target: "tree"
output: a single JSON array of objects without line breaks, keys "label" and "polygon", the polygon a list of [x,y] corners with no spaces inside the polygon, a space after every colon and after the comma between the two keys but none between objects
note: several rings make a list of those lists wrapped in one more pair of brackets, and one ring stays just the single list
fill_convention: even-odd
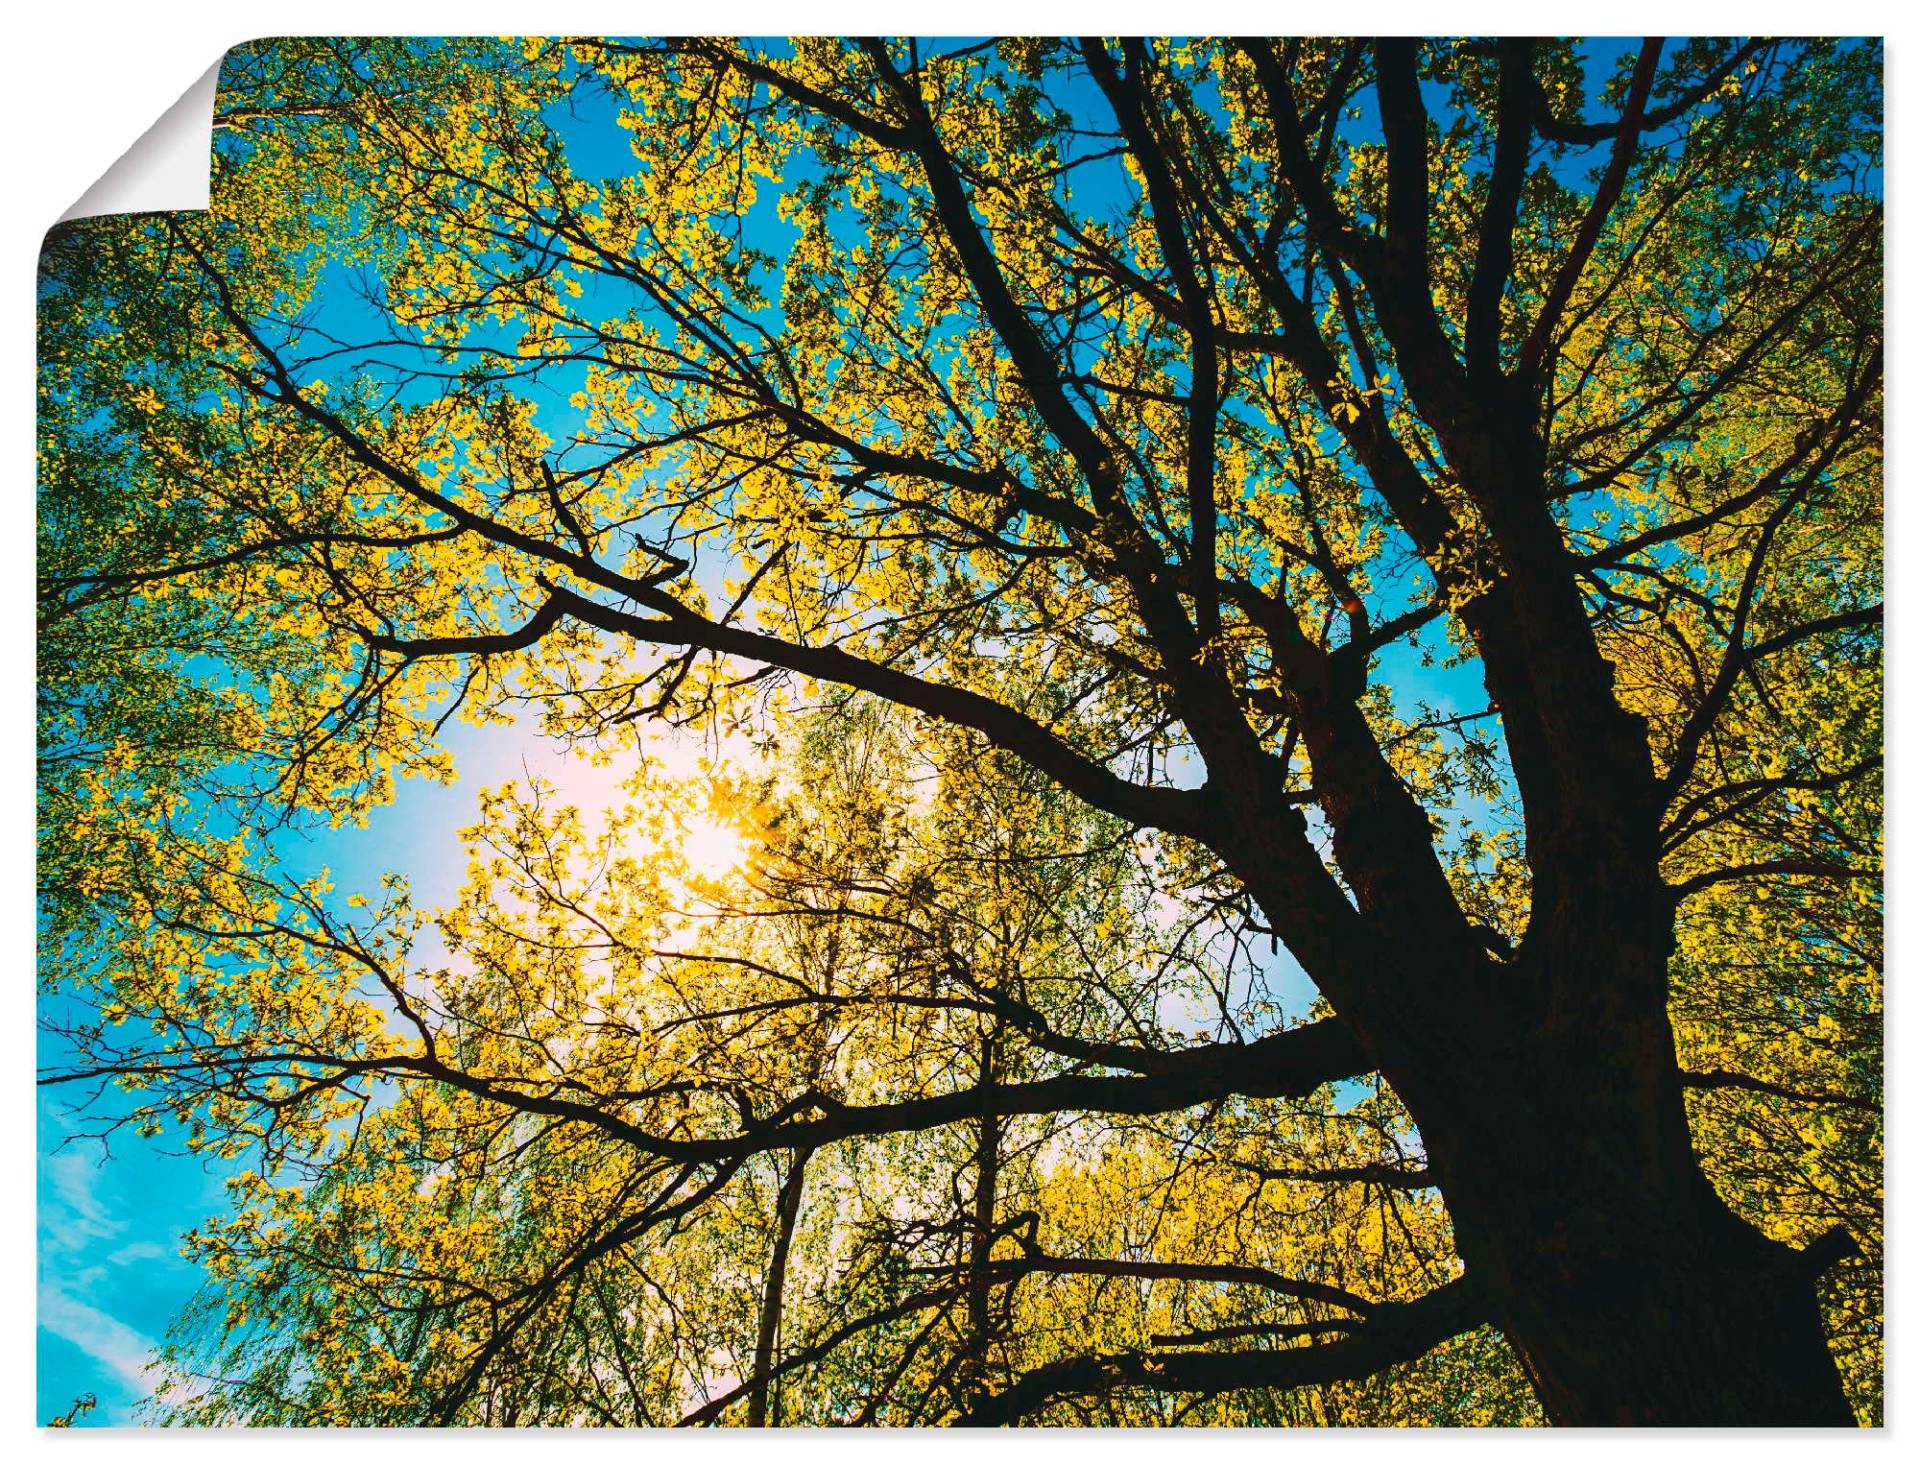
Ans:
[{"label": "tree", "polygon": [[[135,1121],[256,1162],[200,1245],[214,1279],[187,1418],[523,1421],[1116,1419],[1843,1423],[1879,1408],[1879,54],[1866,43],[1649,41],[1612,59],[1568,42],[805,41],[261,43],[228,61],[213,212],[68,227],[43,259],[43,644],[59,648],[47,746],[97,749],[43,798],[52,982],[99,1013],[57,1019],[79,1055],[50,1081],[127,1088]],[[246,825],[365,815],[401,772],[447,777],[442,727],[518,716],[610,755],[653,718],[759,738],[763,764],[689,793],[640,774],[604,834],[536,788],[490,795],[461,899],[428,915],[399,882],[347,909]],[[742,869],[703,881],[676,849],[690,799],[706,798],[757,851]],[[130,663],[170,696],[108,696]],[[221,746],[176,734],[209,706]]]}]

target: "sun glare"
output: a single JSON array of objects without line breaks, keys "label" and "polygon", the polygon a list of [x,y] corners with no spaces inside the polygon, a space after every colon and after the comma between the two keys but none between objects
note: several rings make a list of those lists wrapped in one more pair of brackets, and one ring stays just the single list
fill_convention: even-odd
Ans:
[{"label": "sun glare", "polygon": [[697,877],[720,878],[745,864],[748,851],[744,834],[735,824],[704,812],[685,818],[681,850],[689,873]]}]

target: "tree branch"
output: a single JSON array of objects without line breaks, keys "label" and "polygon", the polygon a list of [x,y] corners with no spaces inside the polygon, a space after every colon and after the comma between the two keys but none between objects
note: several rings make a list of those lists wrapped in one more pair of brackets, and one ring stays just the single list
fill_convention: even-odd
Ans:
[{"label": "tree branch", "polygon": [[1541,369],[1561,317],[1625,183],[1645,120],[1645,107],[1664,44],[1660,38],[1645,40],[1629,86],[1625,107],[1617,127],[1613,153],[1572,246],[1554,280],[1519,357],[1514,374],[1520,382],[1531,385]]},{"label": "tree branch", "polygon": [[1134,1353],[1066,1358],[1026,1373],[1001,1392],[978,1401],[957,1421],[964,1426],[1013,1425],[1063,1396],[1105,1394],[1127,1388],[1209,1394],[1254,1388],[1284,1389],[1360,1379],[1418,1357],[1440,1343],[1484,1323],[1488,1317],[1475,1289],[1464,1277],[1445,1284],[1415,1301],[1378,1306],[1365,1323],[1338,1341],[1301,1347],[1216,1353]]},{"label": "tree branch", "polygon": [[1702,1071],[1682,1071],[1681,1082],[1684,1087],[1702,1090],[1733,1089],[1760,1093],[1810,1105],[1847,1107],[1876,1116],[1882,1112],[1881,1102],[1829,1091],[1797,1089],[1726,1069],[1711,1069]]}]

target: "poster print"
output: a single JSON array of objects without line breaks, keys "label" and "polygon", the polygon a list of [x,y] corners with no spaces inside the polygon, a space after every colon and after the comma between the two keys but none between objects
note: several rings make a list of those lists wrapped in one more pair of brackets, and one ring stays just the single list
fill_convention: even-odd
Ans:
[{"label": "poster print", "polygon": [[43,1371],[59,1420],[304,1425],[1847,1424],[1880,1419],[1881,112],[1878,44],[1829,41],[1827,40],[267,40],[229,53],[215,96],[209,208],[73,221],[48,236],[40,279],[39,642]]}]

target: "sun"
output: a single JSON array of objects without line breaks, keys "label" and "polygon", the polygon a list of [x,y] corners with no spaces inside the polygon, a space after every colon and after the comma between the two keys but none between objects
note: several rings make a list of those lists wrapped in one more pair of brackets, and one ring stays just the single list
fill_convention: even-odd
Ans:
[{"label": "sun", "polygon": [[703,812],[686,815],[683,819],[680,851],[690,875],[712,879],[721,878],[746,864],[749,851],[745,834],[736,824],[710,813]]}]

